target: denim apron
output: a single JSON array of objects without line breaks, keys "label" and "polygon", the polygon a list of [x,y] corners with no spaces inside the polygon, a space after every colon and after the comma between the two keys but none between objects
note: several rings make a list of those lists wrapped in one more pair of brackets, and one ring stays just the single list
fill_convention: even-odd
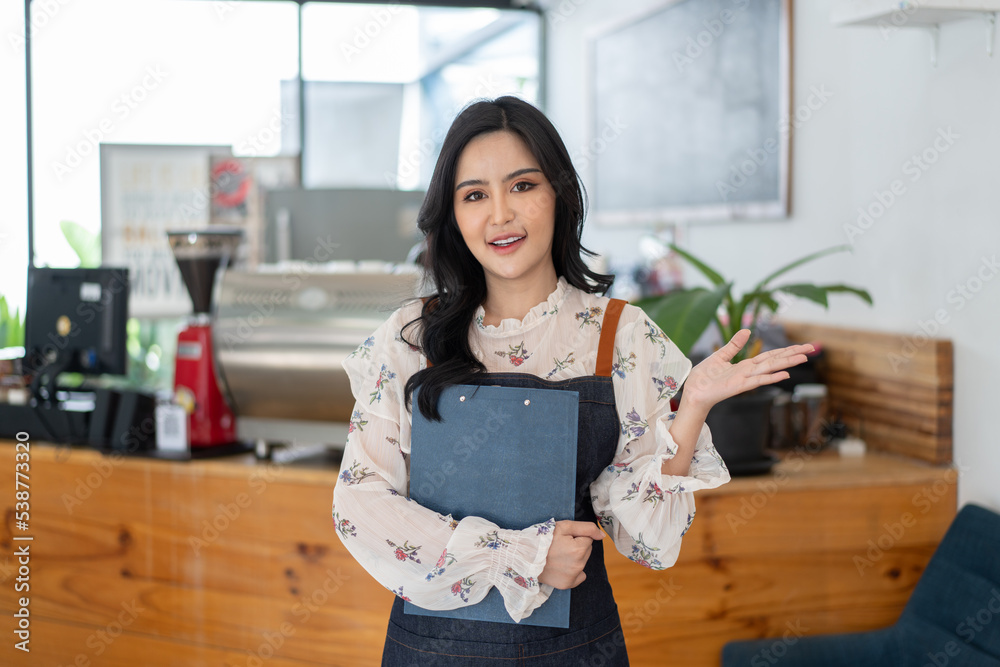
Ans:
[{"label": "denim apron", "polygon": [[[629,663],[619,616],[605,568],[603,542],[595,541],[585,569],[586,580],[571,591],[570,628],[556,628],[403,614],[403,600],[397,596],[392,606],[382,660],[382,667],[469,667],[480,666],[543,667],[582,666],[627,667]],[[603,320],[595,375],[551,381],[527,373],[487,373],[470,384],[578,391],[579,405],[575,521],[598,522],[590,498],[590,486],[607,466],[612,464],[620,433],[611,373],[615,332],[624,301],[612,299]]]}]

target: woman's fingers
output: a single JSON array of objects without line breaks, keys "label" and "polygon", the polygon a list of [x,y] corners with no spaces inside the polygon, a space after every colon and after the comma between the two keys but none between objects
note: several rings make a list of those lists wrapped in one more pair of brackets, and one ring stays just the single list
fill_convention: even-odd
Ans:
[{"label": "woman's fingers", "polygon": [[813,346],[807,344],[786,347],[770,351],[756,357],[751,360],[758,370],[753,374],[771,373],[804,363],[808,360],[808,353],[814,350]]},{"label": "woman's fingers", "polygon": [[743,347],[750,338],[750,329],[741,329],[732,337],[728,343],[716,352],[722,359],[728,362],[732,360],[735,356]]},{"label": "woman's fingers", "polygon": [[775,349],[756,356],[752,360],[755,364],[763,363],[775,358],[793,355],[807,355],[815,351],[814,345],[809,344],[801,344]]},{"label": "woman's fingers", "polygon": [[592,540],[603,540],[604,534],[595,523],[584,521],[579,521],[563,520],[556,522],[556,529],[559,534],[565,534],[574,537],[586,537]]},{"label": "woman's fingers", "polygon": [[603,539],[604,534],[595,523],[580,521],[562,520],[556,522],[552,540],[543,570],[539,577],[539,581],[561,589],[574,587],[580,584],[585,578],[583,570],[590,557],[594,539]]}]

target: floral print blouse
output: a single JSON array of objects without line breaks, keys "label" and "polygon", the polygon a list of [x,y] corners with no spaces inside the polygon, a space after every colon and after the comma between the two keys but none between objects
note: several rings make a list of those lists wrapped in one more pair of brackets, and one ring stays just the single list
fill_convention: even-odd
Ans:
[{"label": "floral print blouse", "polygon": [[[419,300],[401,307],[344,361],[356,400],[340,475],[334,491],[333,520],[344,545],[375,579],[398,596],[429,609],[450,609],[479,602],[492,587],[497,587],[513,620],[521,621],[548,598],[552,587],[538,583],[552,538],[553,520],[521,530],[507,530],[475,516],[456,521],[408,500],[408,482],[411,416],[404,406],[403,389],[407,378],[427,365],[422,353],[400,338],[400,328],[420,314]],[[659,571],[673,565],[695,513],[693,491],[718,487],[731,478],[713,444],[708,426],[702,426],[688,476],[662,475],[660,466],[677,452],[671,433],[670,400],[690,373],[691,363],[640,308],[626,304],[615,337],[613,383],[621,429],[615,460],[591,486],[591,501],[602,526],[621,553],[643,566]],[[469,330],[472,349],[490,372],[522,372],[553,380],[594,374],[601,324],[609,299],[580,291],[560,277],[556,289],[521,320],[506,319],[496,326],[484,325],[482,306]],[[406,335],[415,343],[418,337],[411,326]]]}]

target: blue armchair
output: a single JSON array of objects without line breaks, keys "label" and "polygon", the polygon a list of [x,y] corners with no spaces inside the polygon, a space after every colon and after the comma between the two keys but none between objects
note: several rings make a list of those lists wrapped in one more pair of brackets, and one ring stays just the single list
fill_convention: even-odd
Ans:
[{"label": "blue armchair", "polygon": [[722,667],[1000,667],[1000,515],[977,505],[967,504],[958,513],[928,564],[898,621],[892,627],[869,632],[730,642],[723,647]]}]

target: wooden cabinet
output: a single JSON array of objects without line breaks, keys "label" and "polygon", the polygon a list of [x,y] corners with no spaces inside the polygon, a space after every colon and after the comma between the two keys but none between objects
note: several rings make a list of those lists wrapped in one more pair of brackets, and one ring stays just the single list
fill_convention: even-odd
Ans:
[{"label": "wooden cabinet", "polygon": [[[30,450],[30,520],[26,532],[15,527],[14,443],[0,443],[0,501],[5,511],[0,550],[0,612],[5,620],[0,663],[16,665],[230,666],[378,665],[392,596],[355,563],[338,540],[331,519],[332,491],[338,471],[259,463],[249,456],[187,463],[103,456],[95,452],[33,443]],[[737,479],[719,489],[697,493],[697,514],[676,566],[658,574],[620,557],[607,539],[607,560],[633,665],[716,665],[723,644],[731,639],[873,629],[893,623],[956,511],[956,471],[877,453],[858,460],[800,451],[789,455],[770,476]],[[30,598],[30,656],[13,648],[13,615],[21,596]],[[29,543],[30,592],[15,592],[19,566],[13,552]]]}]

